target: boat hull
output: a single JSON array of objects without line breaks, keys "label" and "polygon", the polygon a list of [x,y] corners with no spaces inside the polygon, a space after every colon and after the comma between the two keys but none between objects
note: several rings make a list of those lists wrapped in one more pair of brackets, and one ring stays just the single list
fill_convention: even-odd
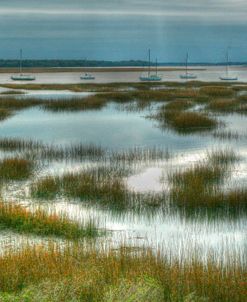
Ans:
[{"label": "boat hull", "polygon": [[183,74],[185,75],[180,75],[180,78],[183,79],[197,79],[197,76],[192,74]]},{"label": "boat hull", "polygon": [[155,82],[160,81],[163,79],[161,77],[157,76],[158,77],[155,76],[153,77],[142,77],[138,78],[141,80],[139,81],[151,82]]},{"label": "boat hull", "polygon": [[13,75],[15,76],[11,76],[11,79],[15,81],[34,81],[36,78],[34,76],[28,75]]},{"label": "boat hull", "polygon": [[238,77],[220,77],[220,80],[225,81],[237,81],[238,79]]},{"label": "boat hull", "polygon": [[95,80],[95,77],[94,76],[89,74],[86,74],[82,76],[79,78],[82,80]]}]

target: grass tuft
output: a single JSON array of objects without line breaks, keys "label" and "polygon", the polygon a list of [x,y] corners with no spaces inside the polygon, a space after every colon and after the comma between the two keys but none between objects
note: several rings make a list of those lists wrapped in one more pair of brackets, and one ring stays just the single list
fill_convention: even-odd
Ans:
[{"label": "grass tuft", "polygon": [[12,158],[6,158],[0,161],[0,179],[5,180],[23,180],[29,178],[32,173],[33,169],[34,166],[32,161],[24,158],[14,157],[10,157]]},{"label": "grass tuft", "polygon": [[37,235],[47,236],[51,235],[61,237],[68,239],[79,239],[85,237],[93,237],[97,235],[97,230],[95,226],[91,222],[82,226],[79,224],[70,220],[65,216],[60,216],[55,213],[51,214],[48,214],[40,209],[34,212],[32,212],[16,204],[8,203],[0,201],[0,223],[1,227],[13,230],[17,232],[24,233],[29,233]]}]

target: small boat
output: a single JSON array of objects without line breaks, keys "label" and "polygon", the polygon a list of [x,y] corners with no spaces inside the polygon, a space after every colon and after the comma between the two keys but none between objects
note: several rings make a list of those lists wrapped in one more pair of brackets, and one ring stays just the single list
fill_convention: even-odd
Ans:
[{"label": "small boat", "polygon": [[238,81],[238,77],[237,76],[233,76],[229,75],[229,49],[227,49],[226,58],[226,72],[225,76],[221,76],[220,79],[220,80],[225,81]]},{"label": "small boat", "polygon": [[187,79],[185,80],[192,79],[197,79],[197,76],[194,74],[188,72],[188,64],[189,56],[187,52],[186,59],[186,70],[185,74],[180,75],[181,80],[182,79]]},{"label": "small boat", "polygon": [[36,79],[35,76],[28,74],[23,74],[22,71],[22,48],[20,51],[20,59],[19,74],[15,75],[12,75],[11,78],[12,80],[17,81],[34,81]]},{"label": "small boat", "polygon": [[158,67],[157,58],[156,61],[156,72],[155,74],[151,74],[151,52],[149,48],[149,61],[148,74],[145,76],[140,76],[140,81],[144,81],[148,82],[148,81],[152,82],[161,81],[162,79],[162,77],[158,75]]},{"label": "small boat", "polygon": [[86,73],[80,77],[82,80],[94,80],[95,78],[93,75]]}]

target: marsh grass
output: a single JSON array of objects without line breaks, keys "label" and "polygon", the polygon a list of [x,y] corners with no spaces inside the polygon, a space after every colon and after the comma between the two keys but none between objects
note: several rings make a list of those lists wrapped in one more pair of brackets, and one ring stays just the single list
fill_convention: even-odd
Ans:
[{"label": "marsh grass", "polygon": [[233,163],[237,162],[240,158],[232,149],[220,149],[218,150],[217,150],[210,152],[207,153],[207,158],[209,162],[210,163],[217,167],[217,166],[223,168],[221,167],[226,167],[233,164]]},{"label": "marsh grass", "polygon": [[0,149],[4,151],[18,151],[35,150],[43,147],[43,144],[37,141],[31,140],[26,140],[15,138],[10,138],[4,137],[6,138],[0,138]]},{"label": "marsh grass", "polygon": [[232,97],[234,95],[234,91],[231,87],[227,86],[207,86],[200,88],[200,93],[208,96],[215,97]]},{"label": "marsh grass", "polygon": [[246,192],[245,188],[226,190],[228,191],[222,191],[220,187],[229,176],[231,165],[239,159],[233,151],[229,150],[219,150],[208,154],[208,161],[200,163],[184,171],[179,171],[169,176],[170,183],[172,184],[170,195],[171,202],[179,206],[188,207],[231,208],[231,207],[245,209],[247,205]]},{"label": "marsh grass", "polygon": [[130,301],[147,302],[205,301],[212,302],[218,302],[233,301],[244,302],[246,297],[246,288],[245,269],[233,262],[225,268],[219,264],[217,265],[209,257],[207,264],[203,264],[195,258],[193,262],[184,264],[179,262],[171,263],[168,259],[155,255],[151,250],[143,248],[139,249],[128,248],[124,246],[118,249],[103,249],[97,250],[93,248],[87,249],[80,245],[68,244],[63,248],[50,244],[47,248],[39,246],[30,246],[17,251],[11,251],[4,254],[0,257],[0,288],[2,297],[8,297],[10,301],[43,302],[78,301],[126,302]]},{"label": "marsh grass", "polygon": [[1,97],[0,100],[0,108],[2,108],[10,110],[20,110],[37,106],[41,105],[44,101],[44,100],[38,98],[34,98],[16,97]]},{"label": "marsh grass", "polygon": [[169,111],[165,111],[158,113],[158,120],[161,121],[161,127],[163,128],[167,126],[169,126],[178,132],[182,133],[186,133],[206,131],[211,130],[217,127],[218,123],[215,119],[210,117],[205,114],[196,112],[189,112],[173,110],[167,110]]},{"label": "marsh grass", "polygon": [[54,199],[59,192],[60,190],[59,182],[57,178],[55,177],[49,176],[44,177],[46,178],[42,178],[31,185],[31,193],[32,197],[39,199]]},{"label": "marsh grass", "polygon": [[227,131],[222,130],[220,131],[216,131],[212,133],[212,135],[215,139],[216,138],[223,140],[238,140],[242,138],[243,136],[237,132],[234,132],[229,130]]},{"label": "marsh grass", "polygon": [[112,151],[110,154],[109,159],[110,157],[110,162],[114,163],[115,162],[120,163],[120,162],[133,164],[142,163],[148,163],[152,161],[153,162],[161,160],[166,160],[170,159],[172,155],[171,154],[168,149],[158,148],[160,147],[145,148],[139,147],[135,147],[129,149],[117,151]]},{"label": "marsh grass", "polygon": [[13,114],[10,110],[2,108],[0,108],[0,121],[1,121],[5,120],[13,115]]},{"label": "marsh grass", "polygon": [[36,158],[43,160],[45,159],[50,160],[54,160],[58,161],[63,160],[87,160],[85,159],[98,160],[103,159],[106,153],[106,150],[100,146],[98,146],[91,144],[77,144],[65,146],[59,145],[55,145],[43,144],[42,142],[33,140],[26,140],[15,138],[0,138],[0,150],[11,152],[26,153],[32,155]]},{"label": "marsh grass", "polygon": [[103,206],[106,205],[110,205],[118,207],[123,207],[127,206],[127,188],[122,178],[111,171],[106,169],[102,170],[99,168],[95,170],[85,171],[77,173],[67,173],[60,177],[50,176],[44,178],[38,181],[31,186],[31,196],[38,198],[46,198],[48,197],[53,198],[59,193],[74,199],[79,199],[82,201],[89,201]]},{"label": "marsh grass", "polygon": [[25,94],[25,92],[18,90],[6,90],[8,91],[4,91],[0,93],[0,95],[21,95]]},{"label": "marsh grass", "polygon": [[0,162],[0,179],[3,180],[7,181],[12,180],[23,180],[29,178],[33,172],[34,164],[31,160],[25,158],[17,157],[11,157],[3,159]]},{"label": "marsh grass", "polygon": [[36,159],[42,159],[59,161],[62,160],[85,160],[89,159],[95,161],[109,162],[113,164],[138,163],[148,163],[152,161],[166,160],[170,158],[171,154],[167,149],[156,147],[155,146],[150,148],[146,147],[135,147],[116,151],[104,148],[103,147],[91,144],[72,144],[67,146],[43,144],[42,142],[33,140],[26,140],[15,138],[0,138],[0,150],[11,152],[34,154]]},{"label": "marsh grass", "polygon": [[44,110],[53,111],[51,112],[71,111],[75,111],[96,110],[100,110],[106,105],[107,101],[104,95],[95,95],[95,96],[91,96],[82,98],[77,97],[69,99],[65,99],[49,100],[44,101],[42,107]]},{"label": "marsh grass", "polygon": [[64,215],[60,216],[55,213],[49,214],[40,209],[32,212],[24,208],[19,205],[6,202],[0,202],[0,224],[1,228],[6,228],[21,233],[29,233],[37,235],[48,236],[55,236],[62,237],[68,239],[79,239],[85,237],[95,237],[97,234],[97,230],[93,223],[91,222],[83,226],[77,223],[70,220]]},{"label": "marsh grass", "polygon": [[210,101],[207,108],[212,111],[221,112],[233,112],[237,111],[237,110],[239,106],[239,102],[235,99],[215,99]]},{"label": "marsh grass", "polygon": [[166,110],[178,110],[176,111],[185,110],[191,108],[193,105],[193,101],[189,99],[190,100],[185,99],[183,100],[175,100],[168,103],[165,107]]}]

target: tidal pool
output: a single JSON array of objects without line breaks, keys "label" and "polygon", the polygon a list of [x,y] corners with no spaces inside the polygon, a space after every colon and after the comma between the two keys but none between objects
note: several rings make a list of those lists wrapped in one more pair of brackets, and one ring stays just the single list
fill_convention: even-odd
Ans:
[{"label": "tidal pool", "polygon": [[[234,114],[217,116],[225,123],[224,131],[231,131],[236,132],[242,137],[238,139],[222,139],[213,137],[211,133],[181,135],[169,129],[160,129],[155,121],[145,118],[151,111],[132,112],[120,111],[113,103],[100,110],[94,111],[53,113],[36,108],[21,111],[7,120],[0,123],[0,137],[31,139],[54,145],[68,145],[78,143],[99,145],[110,150],[122,150],[136,147],[149,148],[156,147],[169,150],[170,158],[158,162],[141,165],[135,173],[126,179],[129,188],[139,192],[159,192],[167,189],[166,177],[168,172],[183,169],[205,159],[208,151],[219,149],[232,149],[241,156],[240,162],[236,164],[231,172],[232,176],[226,187],[236,184],[246,185],[247,177],[247,159],[246,116]],[[239,213],[235,216],[199,214],[187,216],[177,211],[173,212],[168,209],[163,213],[159,212],[149,213],[135,213],[130,210],[123,213],[113,213],[107,210],[85,204],[76,200],[59,199],[52,202],[42,202],[41,206],[47,208],[50,211],[54,210],[65,213],[75,220],[95,219],[101,228],[105,228],[109,231],[107,237],[116,247],[122,243],[133,245],[150,246],[154,249],[160,248],[167,255],[175,259],[190,258],[194,254],[198,254],[203,260],[210,254],[218,261],[223,261],[227,258],[236,259],[246,264],[247,240],[247,221],[246,213]],[[3,194],[5,200],[22,203],[28,206],[40,206],[37,202],[31,199],[28,188],[31,181],[19,183],[12,183],[5,187]],[[52,161],[42,168],[35,177],[52,174],[56,175],[69,171],[78,171],[91,163],[72,162],[56,162]],[[0,243],[3,247],[4,239]],[[3,151],[0,156],[4,156]]]}]

